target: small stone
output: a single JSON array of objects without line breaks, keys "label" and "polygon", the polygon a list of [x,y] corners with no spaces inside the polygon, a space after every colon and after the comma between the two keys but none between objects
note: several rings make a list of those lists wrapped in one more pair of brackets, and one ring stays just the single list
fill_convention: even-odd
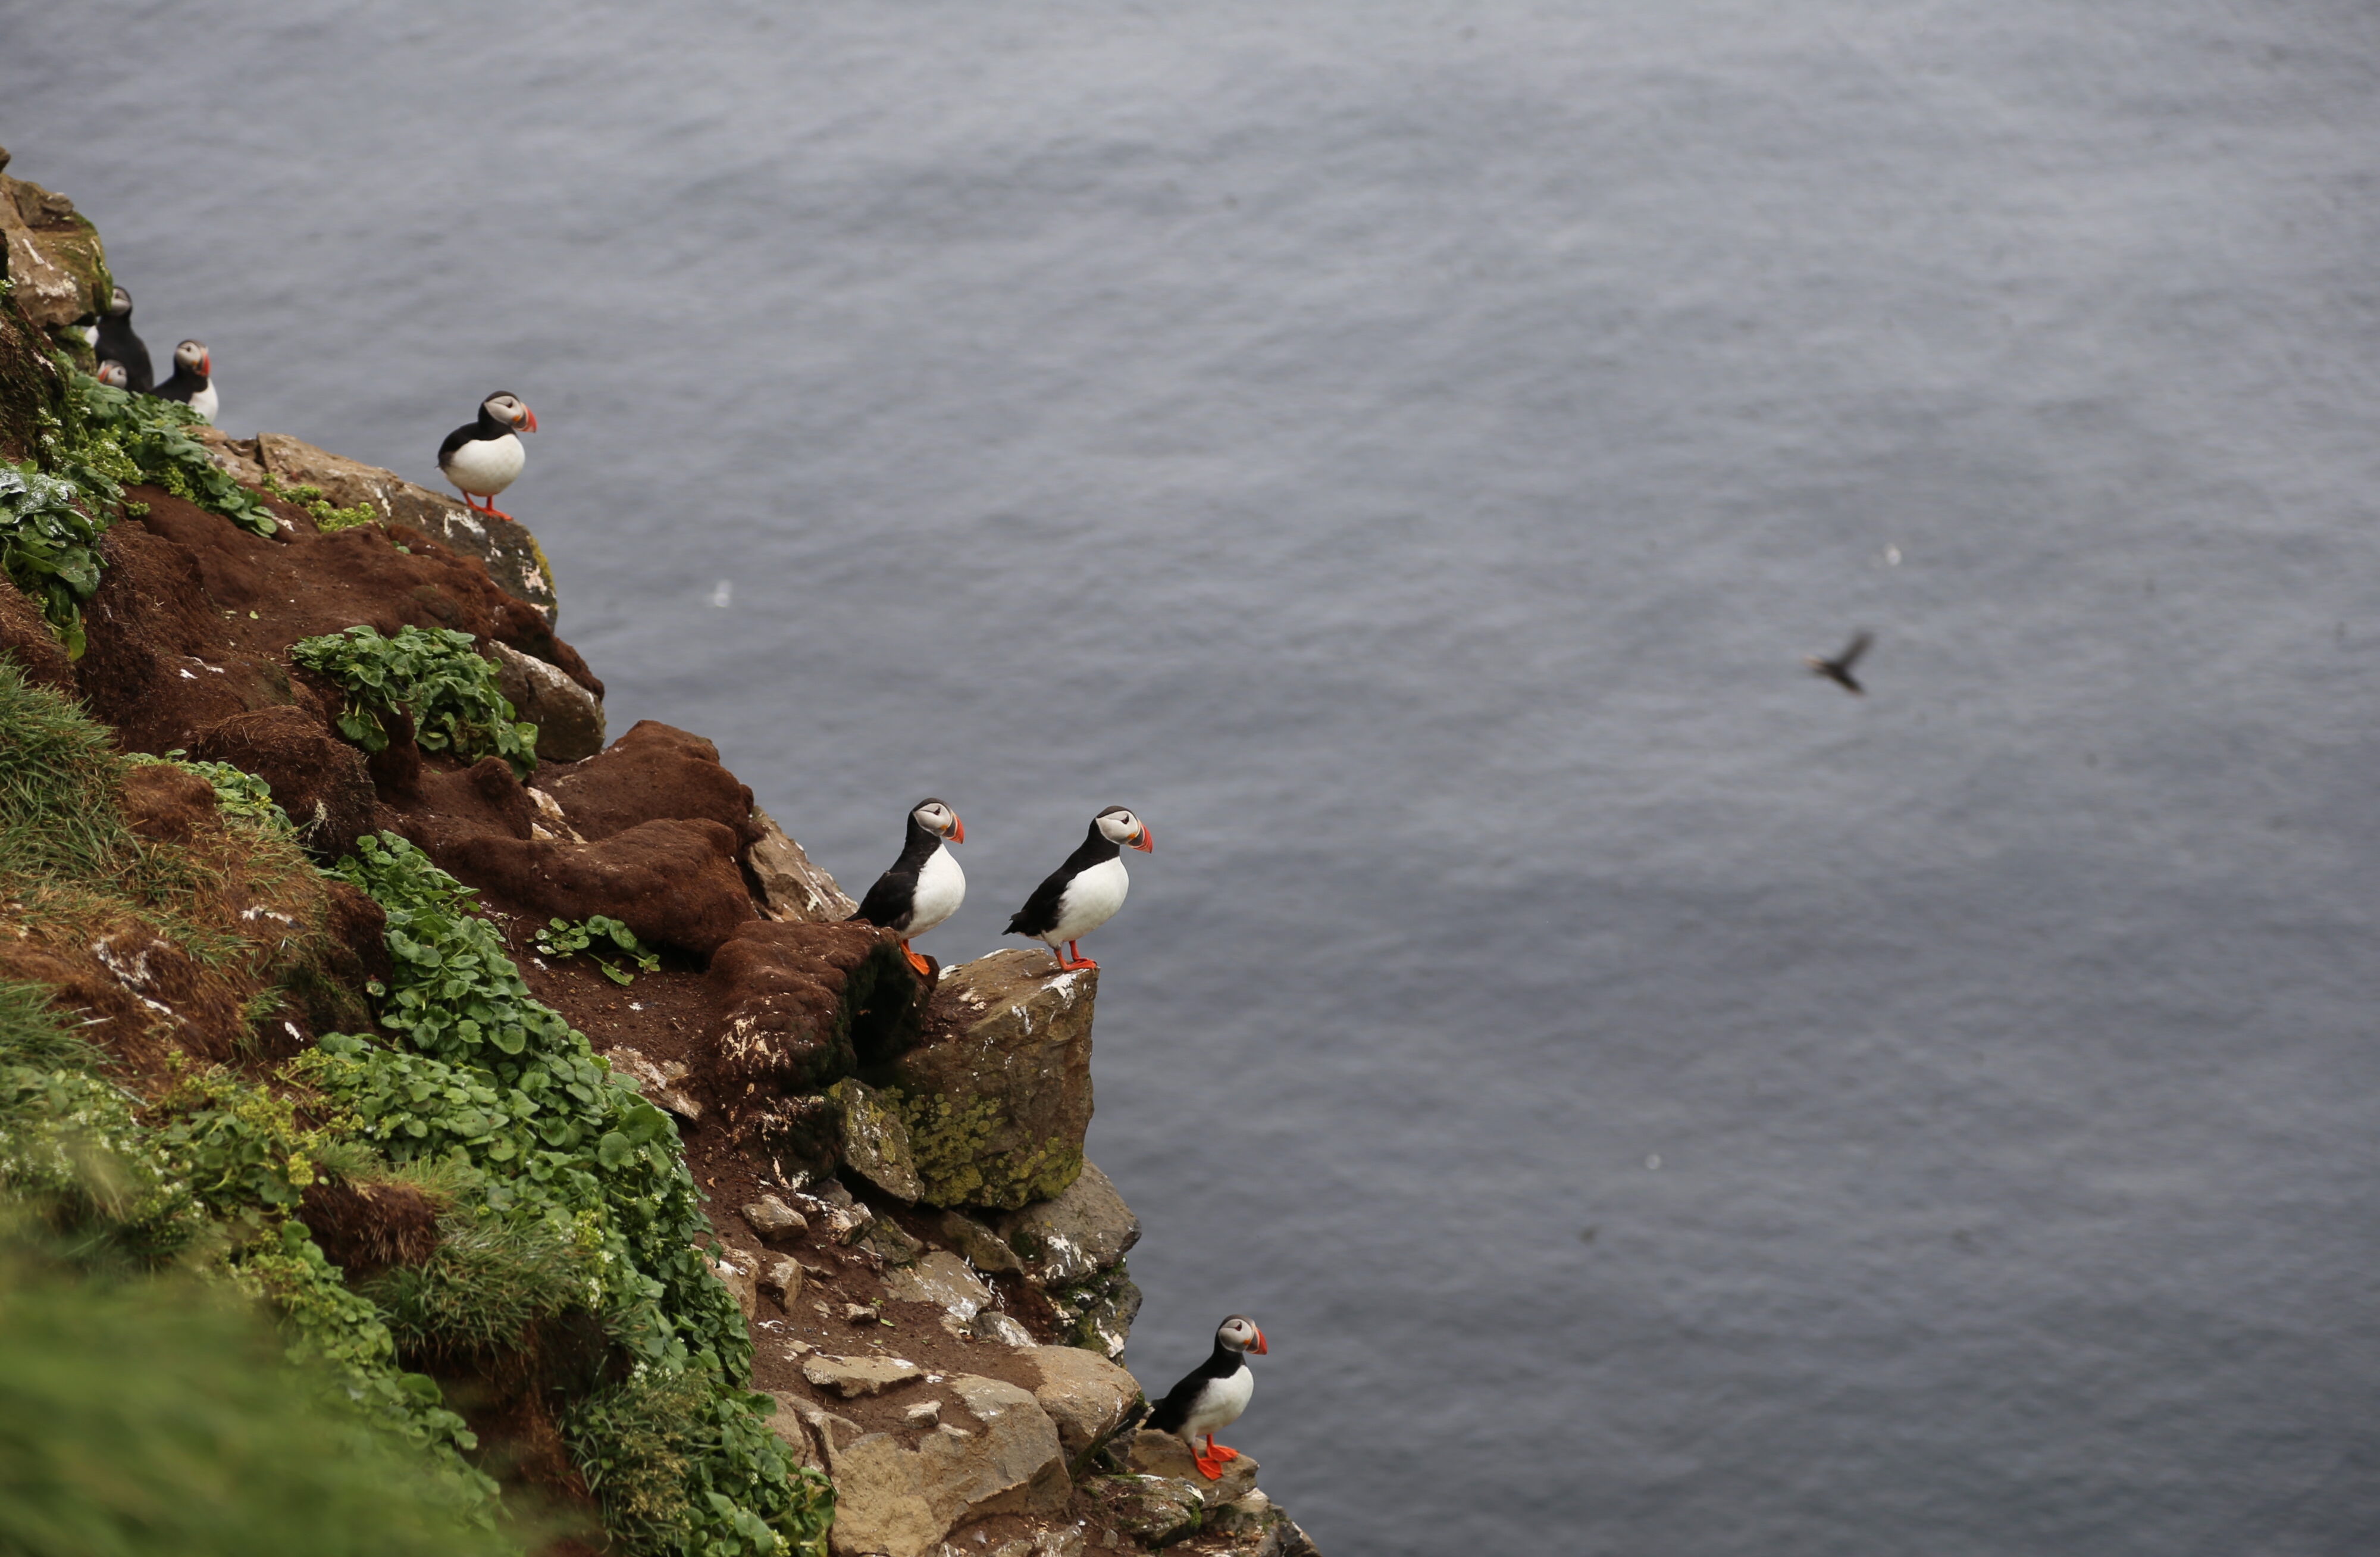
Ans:
[{"label": "small stone", "polygon": [[856,1325],[871,1325],[880,1322],[880,1314],[878,1308],[871,1305],[846,1303],[844,1308],[844,1317],[846,1322]]},{"label": "small stone", "polygon": [[789,1238],[801,1235],[808,1230],[808,1221],[775,1194],[767,1194],[742,1208],[741,1214],[755,1234],[765,1239]]},{"label": "small stone", "polygon": [[1033,1346],[1036,1343],[1029,1331],[1018,1320],[1005,1313],[995,1310],[987,1310],[977,1314],[970,1327],[975,1339],[1014,1347]]},{"label": "small stone", "polygon": [[796,1359],[813,1353],[816,1349],[811,1344],[799,1340],[793,1340],[786,1343],[785,1351],[788,1359]]},{"label": "small stone", "polygon": [[1025,1266],[1016,1254],[998,1235],[981,1222],[956,1210],[944,1212],[936,1230],[950,1247],[980,1271],[994,1273],[1022,1273]]},{"label": "small stone", "polygon": [[910,1427],[932,1427],[938,1425],[941,1404],[940,1400],[930,1400],[911,1405],[904,1411],[904,1422]]},{"label": "small stone", "polygon": [[921,1378],[923,1371],[917,1364],[899,1357],[852,1356],[833,1357],[815,1354],[802,1361],[802,1375],[815,1387],[834,1390],[845,1399],[875,1394],[887,1388]]},{"label": "small stone", "polygon": [[789,1257],[779,1256],[766,1261],[758,1279],[759,1290],[776,1296],[782,1304],[789,1307],[798,1296],[803,1286],[804,1273],[801,1264]]},{"label": "small stone", "polygon": [[721,1258],[714,1258],[705,1255],[706,1263],[727,1288],[741,1313],[747,1321],[754,1318],[757,1310],[756,1271],[748,1262],[737,1260],[733,1255]]},{"label": "small stone", "polygon": [[890,1266],[905,1266],[914,1263],[925,1251],[925,1246],[890,1220],[879,1218],[855,1240],[857,1246],[873,1251]]}]

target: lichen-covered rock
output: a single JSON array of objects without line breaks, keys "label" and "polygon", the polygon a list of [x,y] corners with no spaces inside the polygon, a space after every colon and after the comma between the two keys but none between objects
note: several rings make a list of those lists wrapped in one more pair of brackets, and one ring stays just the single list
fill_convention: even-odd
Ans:
[{"label": "lichen-covered rock", "polygon": [[755,805],[750,817],[759,834],[747,852],[747,866],[758,885],[767,917],[781,921],[828,923],[844,921],[856,911],[857,904],[842,891],[830,873],[810,860],[804,850],[764,811]]},{"label": "lichen-covered rock", "polygon": [[1043,1512],[1062,1505],[1071,1491],[1056,1429],[1030,1394],[1014,1385],[968,1374],[952,1378],[949,1385],[978,1426],[972,1431],[946,1421],[929,1431],[913,1450],[892,1433],[868,1433],[825,1452],[837,1499],[830,1548],[839,1557],[929,1557],[944,1536],[959,1523],[997,1514]]},{"label": "lichen-covered rock", "polygon": [[1196,1490],[1181,1481],[1162,1477],[1137,1475],[1097,1478],[1087,1486],[1106,1523],[1148,1547],[1162,1548],[1198,1534],[1205,1517],[1205,1503]]},{"label": "lichen-covered rock", "polygon": [[878,1218],[855,1241],[856,1245],[876,1254],[888,1267],[905,1267],[915,1263],[927,1252],[926,1246],[894,1222],[885,1218]]},{"label": "lichen-covered rock", "polygon": [[940,1249],[922,1254],[910,1268],[889,1271],[885,1275],[885,1295],[893,1300],[933,1304],[961,1320],[971,1320],[993,1300],[993,1294],[956,1255]]},{"label": "lichen-covered rock", "polygon": [[807,1219],[774,1194],[764,1194],[742,1207],[740,1214],[753,1233],[764,1239],[777,1239],[796,1236],[807,1231]]},{"label": "lichen-covered rock", "polygon": [[829,1089],[826,1095],[836,1103],[842,1118],[841,1154],[843,1163],[896,1199],[914,1204],[922,1189],[912,1156],[908,1128],[900,1114],[874,1089],[856,1078],[845,1078]]},{"label": "lichen-covered rock", "polygon": [[1006,1273],[1022,1274],[1026,1267],[1015,1252],[991,1227],[958,1210],[945,1210],[936,1225],[936,1230],[944,1242],[978,1271],[997,1274]]},{"label": "lichen-covered rock", "polygon": [[1143,1295],[1121,1261],[1114,1267],[1070,1285],[1048,1289],[1047,1294],[1067,1344],[1094,1350],[1112,1360],[1121,1358],[1128,1342],[1130,1329],[1142,1306]]},{"label": "lichen-covered rock", "polygon": [[943,970],[921,1040],[892,1061],[887,1083],[899,1093],[927,1204],[1014,1209],[1062,1193],[1081,1171],[1083,1141],[1092,1113],[1091,1034],[1097,972],[1050,973],[1046,955],[1011,950]]},{"label": "lichen-covered rock", "polygon": [[576,762],[594,756],[604,748],[605,723],[601,700],[555,667],[500,642],[491,645],[497,666],[499,689],[514,708],[516,718],[537,725],[536,755],[545,761]]},{"label": "lichen-covered rock", "polygon": [[1088,1350],[1073,1346],[1035,1346],[1019,1354],[1038,1374],[1033,1395],[1056,1424],[1068,1456],[1070,1472],[1079,1475],[1091,1458],[1135,1416],[1143,1396],[1137,1382],[1127,1370]]},{"label": "lichen-covered rock", "polygon": [[[51,332],[105,308],[113,284],[97,231],[67,197],[24,180],[0,175],[0,236],[6,242],[6,273],[17,306],[30,324]],[[6,152],[0,152],[0,165],[6,165]]]},{"label": "lichen-covered rock", "polygon": [[1070,1286],[1117,1265],[1140,1238],[1141,1225],[1110,1179],[1096,1165],[1086,1162],[1079,1176],[1058,1196],[998,1218],[993,1226],[1020,1259],[1026,1276],[1044,1287]]}]

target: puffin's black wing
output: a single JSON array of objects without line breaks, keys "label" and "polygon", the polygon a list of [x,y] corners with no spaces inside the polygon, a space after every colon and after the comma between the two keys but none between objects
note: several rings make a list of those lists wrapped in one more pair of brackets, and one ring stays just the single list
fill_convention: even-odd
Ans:
[{"label": "puffin's black wing", "polygon": [[1208,1385],[1237,1371],[1243,1364],[1240,1357],[1219,1345],[1205,1362],[1181,1380],[1153,1409],[1146,1425],[1158,1430],[1179,1433],[1186,1422],[1188,1415]]},{"label": "puffin's black wing", "polygon": [[1073,878],[1090,866],[1120,856],[1119,846],[1100,833],[1096,819],[1088,828],[1087,838],[1059,869],[1038,885],[1023,906],[1014,914],[1003,933],[1039,936],[1056,926],[1062,896]]},{"label": "puffin's black wing", "polygon": [[868,891],[852,918],[882,928],[891,928],[913,908],[919,869],[909,863],[905,858],[882,874]]},{"label": "puffin's black wing", "polygon": [[100,359],[116,360],[127,371],[127,389],[138,393],[151,393],[155,386],[152,362],[145,346],[132,329],[128,316],[102,315],[96,351]]},{"label": "puffin's black wing", "polygon": [[204,381],[188,372],[177,363],[176,372],[153,391],[155,397],[188,404],[193,396],[204,384]]},{"label": "puffin's black wing", "polygon": [[1835,663],[1846,675],[1852,671],[1860,658],[1866,652],[1874,640],[1874,636],[1871,632],[1862,629],[1855,634]]},{"label": "puffin's black wing", "polygon": [[451,457],[463,444],[478,438],[480,431],[478,421],[457,428],[447,435],[439,447],[437,462],[442,471],[445,469]]}]

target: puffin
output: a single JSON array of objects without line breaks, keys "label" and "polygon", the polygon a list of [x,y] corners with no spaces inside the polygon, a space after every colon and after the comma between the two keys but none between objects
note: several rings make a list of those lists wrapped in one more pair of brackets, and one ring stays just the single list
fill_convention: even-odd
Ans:
[{"label": "puffin", "polygon": [[1086,839],[1057,870],[1045,879],[1011,919],[1004,932],[1040,939],[1050,946],[1062,971],[1097,968],[1097,962],[1081,956],[1075,942],[1110,919],[1123,906],[1128,889],[1128,875],[1120,856],[1122,845],[1154,853],[1149,829],[1128,809],[1111,805],[1091,821]]},{"label": "puffin", "polygon": [[153,391],[156,397],[186,403],[208,423],[213,423],[219,406],[217,393],[211,381],[211,355],[204,344],[194,339],[178,342],[174,354],[175,372]]},{"label": "puffin", "polygon": [[132,328],[130,319],[134,303],[126,288],[115,286],[107,310],[101,316],[94,343],[99,358],[121,364],[128,379],[122,386],[137,393],[150,393],[154,387],[153,367],[147,348]]},{"label": "puffin", "polygon": [[[1223,1320],[1217,1330],[1213,1350],[1207,1360],[1175,1384],[1149,1414],[1148,1427],[1179,1436],[1192,1452],[1197,1470],[1209,1480],[1219,1479],[1226,1464],[1240,1457],[1238,1451],[1214,1442],[1213,1432],[1239,1419],[1252,1398],[1255,1376],[1245,1361],[1245,1354],[1269,1355],[1269,1346],[1258,1326],[1248,1317],[1235,1314]],[[1205,1452],[1200,1454],[1196,1440],[1205,1438]]]},{"label": "puffin", "polygon": [[1843,650],[1831,659],[1816,656],[1804,656],[1804,663],[1813,675],[1831,680],[1853,695],[1864,695],[1865,689],[1854,673],[1856,664],[1874,641],[1874,634],[1863,629],[1857,631]]},{"label": "puffin", "polygon": [[467,506],[509,521],[514,517],[494,508],[492,500],[516,479],[525,466],[525,451],[516,434],[518,430],[538,431],[537,417],[515,394],[500,391],[487,396],[480,405],[477,420],[455,430],[443,441],[438,452],[438,465],[444,476],[465,494]]},{"label": "puffin", "polygon": [[110,387],[119,389],[128,389],[129,385],[128,371],[124,364],[113,359],[103,359],[97,363],[93,376],[98,383]]},{"label": "puffin", "polygon": [[963,904],[966,885],[964,873],[947,845],[966,841],[963,822],[955,812],[941,800],[929,797],[918,803],[907,815],[905,845],[894,864],[877,880],[851,919],[894,931],[911,965],[921,977],[932,977],[932,965],[910,947],[910,941],[945,922]]}]

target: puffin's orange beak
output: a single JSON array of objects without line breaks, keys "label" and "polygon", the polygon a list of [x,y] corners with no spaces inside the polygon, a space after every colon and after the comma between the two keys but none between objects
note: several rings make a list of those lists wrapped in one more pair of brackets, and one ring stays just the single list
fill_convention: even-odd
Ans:
[{"label": "puffin's orange beak", "polygon": [[953,811],[953,826],[949,839],[953,842],[962,844],[965,843],[965,832],[963,821]]},{"label": "puffin's orange beak", "polygon": [[211,377],[211,352],[203,352],[200,363],[200,371],[201,377]]},{"label": "puffin's orange beak", "polygon": [[1269,1347],[1262,1332],[1258,1327],[1256,1343],[1251,1349],[1257,1355],[1269,1355]]},{"label": "puffin's orange beak", "polygon": [[526,429],[533,432],[539,430],[538,420],[535,413],[524,405],[523,408],[526,418]]},{"label": "puffin's orange beak", "polygon": [[1145,823],[1138,835],[1133,842],[1131,846],[1140,851],[1153,853],[1153,838],[1149,830]]}]

